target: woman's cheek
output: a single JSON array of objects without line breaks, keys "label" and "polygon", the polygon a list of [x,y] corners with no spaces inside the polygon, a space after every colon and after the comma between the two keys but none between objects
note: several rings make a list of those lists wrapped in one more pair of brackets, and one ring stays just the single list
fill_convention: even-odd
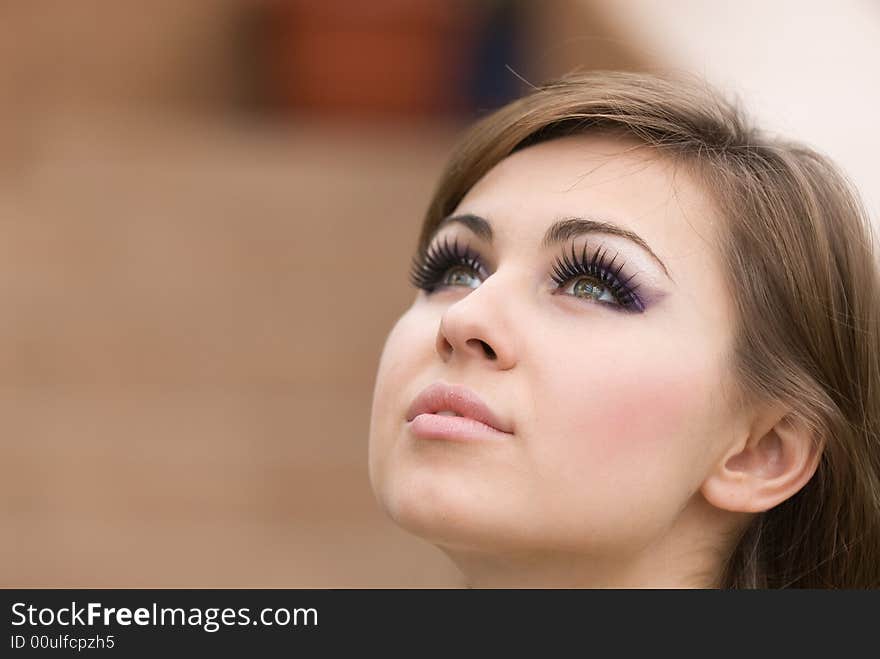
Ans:
[{"label": "woman's cheek", "polygon": [[548,426],[547,431],[536,429],[549,443],[558,443],[554,460],[569,477],[582,479],[589,473],[602,483],[619,485],[630,479],[643,482],[673,476],[675,472],[688,466],[688,456],[699,433],[699,421],[706,406],[707,376],[705,367],[665,357],[648,360],[619,355],[615,357],[593,357],[588,363],[570,364],[564,377],[560,377],[560,370],[546,375],[540,388],[542,405],[536,418],[543,418]]},{"label": "woman's cheek", "polygon": [[429,310],[415,304],[401,316],[390,331],[383,347],[378,366],[371,409],[369,448],[370,454],[370,469],[376,471],[375,476],[379,477],[378,471],[384,468],[391,455],[402,424],[406,406],[409,401],[401,398],[416,395],[412,388],[434,359],[434,342],[439,321],[432,323]]},{"label": "woman's cheek", "polygon": [[380,357],[374,392],[374,405],[392,404],[399,401],[390,392],[400,393],[401,388],[411,383],[413,377],[428,359],[433,348],[433,340],[426,328],[426,324],[415,309],[410,309],[401,316],[388,334]]},{"label": "woman's cheek", "polygon": [[410,372],[415,365],[412,352],[413,342],[413,328],[408,311],[397,322],[388,334],[380,356],[374,388],[371,409],[369,446],[371,469],[379,462],[384,462],[392,440],[396,409],[400,404],[399,395],[408,380]]}]

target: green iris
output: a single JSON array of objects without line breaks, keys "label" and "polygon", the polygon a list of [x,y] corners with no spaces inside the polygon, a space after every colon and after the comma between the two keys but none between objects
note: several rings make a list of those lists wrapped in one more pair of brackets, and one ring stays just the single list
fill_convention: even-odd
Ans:
[{"label": "green iris", "polygon": [[453,267],[447,271],[443,279],[442,284],[452,286],[463,286],[471,288],[475,288],[480,285],[480,281],[470,269],[461,267]]},{"label": "green iris", "polygon": [[580,279],[575,284],[572,292],[574,296],[584,298],[584,297],[593,299],[598,301],[604,297],[613,299],[613,296],[608,295],[606,287],[595,285],[590,279]]}]

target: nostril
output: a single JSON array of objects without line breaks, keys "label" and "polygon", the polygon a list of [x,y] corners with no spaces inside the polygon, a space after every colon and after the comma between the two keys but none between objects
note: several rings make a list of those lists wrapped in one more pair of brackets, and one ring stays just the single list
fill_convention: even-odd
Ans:
[{"label": "nostril", "polygon": [[481,340],[475,339],[471,339],[467,341],[467,344],[472,345],[476,342],[482,348],[488,359],[493,360],[497,358],[495,351],[485,342]]}]

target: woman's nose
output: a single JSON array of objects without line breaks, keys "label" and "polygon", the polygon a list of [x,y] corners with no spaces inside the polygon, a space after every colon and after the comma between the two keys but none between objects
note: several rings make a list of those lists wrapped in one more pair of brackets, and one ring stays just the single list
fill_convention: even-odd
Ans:
[{"label": "woman's nose", "polygon": [[436,350],[444,362],[461,361],[481,361],[494,368],[504,370],[512,368],[516,362],[514,339],[506,320],[506,312],[510,307],[503,304],[500,290],[494,290],[496,282],[489,284],[485,282],[449,306],[442,314],[435,344]]}]

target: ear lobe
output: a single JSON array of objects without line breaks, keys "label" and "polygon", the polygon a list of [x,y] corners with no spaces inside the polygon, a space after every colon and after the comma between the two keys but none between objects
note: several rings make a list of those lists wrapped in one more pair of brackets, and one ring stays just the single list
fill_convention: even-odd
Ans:
[{"label": "ear lobe", "polygon": [[790,414],[785,414],[761,425],[756,425],[745,441],[732,448],[722,458],[703,483],[700,491],[709,503],[721,509],[739,512],[762,512],[770,509],[794,495],[808,482],[817,469],[822,450],[821,444],[807,426],[799,419]]}]

